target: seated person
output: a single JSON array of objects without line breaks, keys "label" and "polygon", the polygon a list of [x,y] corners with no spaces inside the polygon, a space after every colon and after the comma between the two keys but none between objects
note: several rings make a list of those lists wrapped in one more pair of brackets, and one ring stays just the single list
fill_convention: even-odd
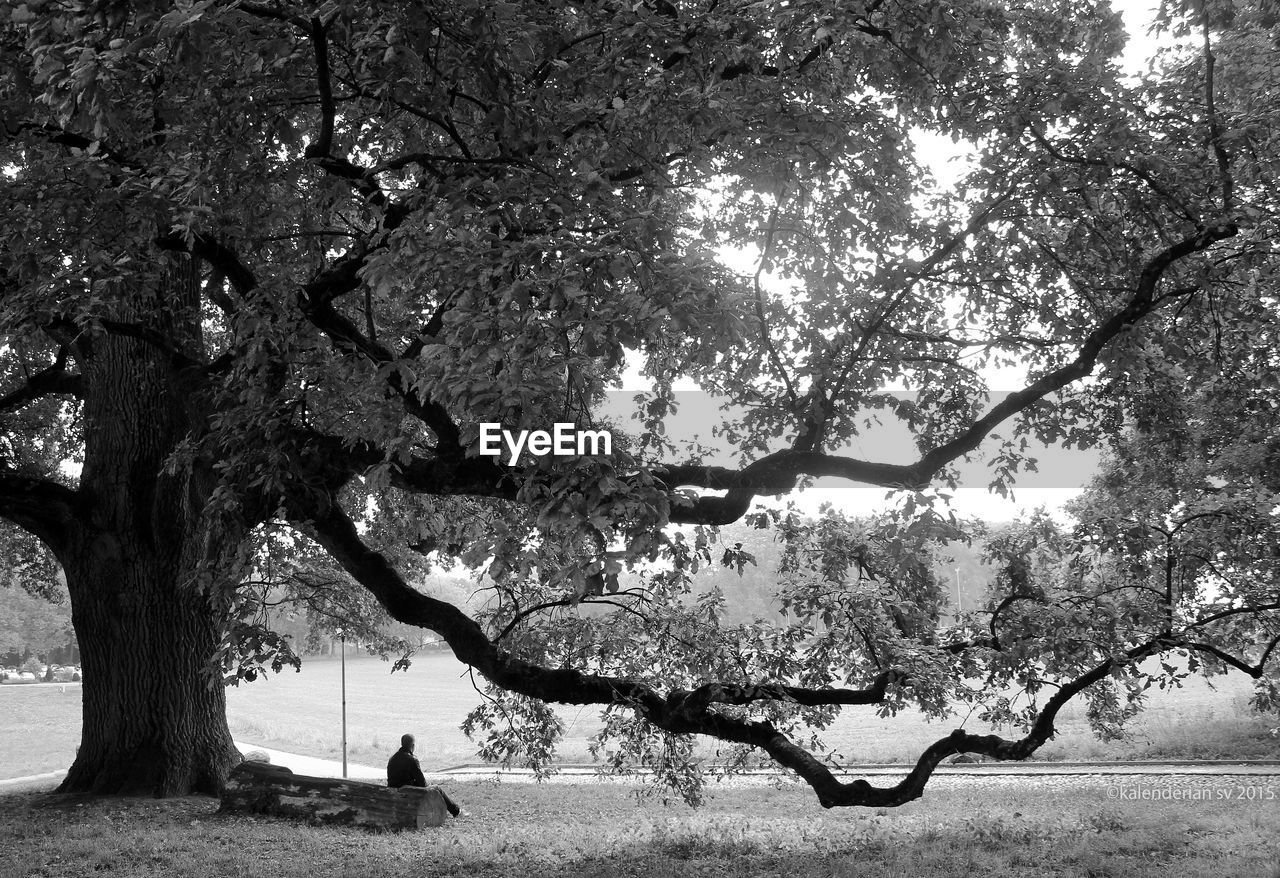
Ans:
[{"label": "seated person", "polygon": [[[414,755],[415,739],[413,735],[405,733],[401,739],[401,747],[390,759],[387,765],[387,786],[393,788],[405,786],[426,787],[427,783],[421,770],[419,762]],[[461,809],[441,790],[446,807],[452,817],[458,817]]]}]

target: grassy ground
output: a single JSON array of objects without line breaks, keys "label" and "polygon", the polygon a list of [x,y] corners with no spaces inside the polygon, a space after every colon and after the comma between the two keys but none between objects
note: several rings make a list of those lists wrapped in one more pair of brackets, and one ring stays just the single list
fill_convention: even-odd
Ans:
[{"label": "grassy ground", "polygon": [[[1100,743],[1088,729],[1082,705],[1071,705],[1058,719],[1059,736],[1039,751],[1038,759],[1280,758],[1280,738],[1269,732],[1279,721],[1252,715],[1247,706],[1249,681],[1240,674],[1220,679],[1213,690],[1200,678],[1189,679],[1181,690],[1154,693],[1146,711],[1131,727],[1127,740]],[[390,664],[368,657],[347,659],[348,757],[353,763],[382,765],[404,731],[416,733],[424,768],[441,768],[476,760],[475,747],[457,728],[479,699],[463,666],[445,654],[420,656],[407,673],[390,674]],[[237,740],[306,755],[341,758],[341,668],[337,660],[309,659],[300,674],[289,671],[228,690],[228,721]],[[0,779],[64,768],[71,762],[79,739],[80,686],[0,686]],[[882,720],[869,708],[848,708],[824,737],[847,762],[896,762],[913,760],[921,750],[961,722],[926,723],[914,713]],[[599,727],[594,710],[565,708],[559,711],[568,728],[560,753],[565,761],[588,761],[587,740]],[[972,732],[987,729],[973,721],[965,724]]]},{"label": "grassy ground", "polygon": [[80,738],[81,714],[81,690],[79,685],[45,685],[0,686],[0,779],[47,772],[67,768],[75,754]]},{"label": "grassy ground", "polygon": [[[310,878],[314,876],[547,876],[617,878],[624,876],[865,876],[1046,876],[1150,878],[1201,876],[1277,878],[1280,803],[1233,799],[1235,783],[1218,779],[1144,781],[1146,789],[1202,790],[1210,801],[1114,802],[1100,778],[1036,783],[939,778],[922,800],[892,811],[822,810],[803,789],[756,787],[717,790],[705,808],[694,811],[613,784],[543,785],[468,783],[449,788],[467,812],[443,828],[408,834],[372,835],[360,831],[305,826],[274,819],[216,814],[216,803],[207,799],[95,801],[35,794],[0,795],[0,873],[13,878],[69,878],[87,875]],[[1280,796],[1280,780],[1256,777],[1271,789]]]}]

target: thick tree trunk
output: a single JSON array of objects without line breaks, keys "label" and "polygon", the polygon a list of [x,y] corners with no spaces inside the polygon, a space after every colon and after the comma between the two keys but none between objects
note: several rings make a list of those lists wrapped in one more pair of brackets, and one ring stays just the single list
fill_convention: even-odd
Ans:
[{"label": "thick tree trunk", "polygon": [[240,761],[226,724],[224,690],[221,679],[210,675],[209,663],[219,642],[219,625],[204,593],[182,582],[186,571],[164,548],[125,536],[101,534],[79,550],[80,561],[67,569],[73,604],[73,620],[82,651],[83,719],[81,746],[60,790],[109,794],[181,795],[191,792],[217,794],[227,773]]},{"label": "thick tree trunk", "polygon": [[[230,769],[239,761],[226,724],[224,686],[210,665],[221,636],[220,600],[201,574],[201,562],[215,556],[238,535],[209,533],[203,522],[208,481],[184,472],[165,474],[165,465],[179,442],[200,428],[199,398],[163,351],[138,339],[104,334],[92,340],[92,350],[81,366],[88,390],[83,415],[85,450],[77,514],[59,554],[65,570],[83,668],[83,732],[78,755],[60,789],[105,794],[179,795],[194,792],[217,793]],[[181,339],[163,306],[183,297],[170,280],[169,297],[158,296],[158,309],[141,315]]]}]

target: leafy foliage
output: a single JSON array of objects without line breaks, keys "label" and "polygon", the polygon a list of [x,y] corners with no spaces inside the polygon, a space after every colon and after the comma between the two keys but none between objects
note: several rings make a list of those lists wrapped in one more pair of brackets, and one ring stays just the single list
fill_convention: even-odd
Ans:
[{"label": "leafy foliage", "polygon": [[[1024,759],[1052,735],[1055,711],[1081,693],[1108,732],[1141,700],[1141,659],[1178,648],[1265,679],[1270,646],[1252,664],[1240,644],[1273,633],[1273,492],[1271,458],[1274,325],[1275,155],[1275,20],[1266,3],[1168,9],[1171,43],[1144,78],[1119,74],[1120,18],[1099,3],[753,4],[510,2],[136,3],[27,1],[0,9],[0,196],[12,209],[0,249],[0,332],[4,333],[0,513],[66,557],[92,516],[93,491],[64,460],[101,474],[110,424],[182,412],[152,477],[184,485],[182,512],[202,541],[191,582],[208,595],[226,635],[216,660],[236,680],[297,660],[268,624],[268,605],[286,597],[369,637],[382,615],[433,630],[495,687],[470,720],[488,757],[548,764],[558,732],[544,701],[602,704],[609,715],[598,749],[613,765],[648,764],[691,799],[700,780],[686,735],[703,734],[766,753],[810,782],[823,804],[894,805],[918,796],[934,766],[957,751]],[[1081,509],[1079,534],[1037,519],[990,542],[1002,572],[990,606],[946,626],[931,553],[967,532],[934,503],[960,457],[990,446],[993,489],[1005,492],[1025,467],[1029,439],[1115,446],[1118,462]],[[757,496],[788,493],[821,476],[900,490],[896,511],[876,521],[780,518],[782,621],[724,622],[726,593],[693,593],[692,575],[715,560],[744,572],[753,558],[707,528],[741,519]],[[891,788],[841,780],[794,737],[850,703],[947,715],[962,706],[1025,729],[1016,741],[958,731],[927,749],[912,775]],[[475,453],[481,423],[536,430],[558,421],[616,432],[614,455],[523,459],[508,468]],[[733,448],[731,467],[684,450],[664,429],[679,380],[693,380],[743,413],[717,431]],[[491,596],[472,612],[411,587],[434,564],[457,562],[486,577]],[[849,456],[867,416],[901,419],[916,437],[913,463],[882,463]],[[935,182],[913,144],[922,132],[972,144],[972,168],[955,187]],[[637,427],[604,422],[596,412],[629,363],[652,382]],[[102,378],[125,338],[147,352],[138,387],[126,391]],[[1028,369],[1026,387],[991,405],[985,375],[1015,363]],[[166,538],[163,509],[118,510]],[[755,268],[730,269],[732,248]]]}]

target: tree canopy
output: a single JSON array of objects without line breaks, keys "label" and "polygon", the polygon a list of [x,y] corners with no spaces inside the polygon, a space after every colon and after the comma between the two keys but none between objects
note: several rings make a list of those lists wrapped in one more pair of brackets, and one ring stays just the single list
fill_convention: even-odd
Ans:
[{"label": "tree canopy", "polygon": [[[555,739],[546,701],[605,705],[621,763],[640,759],[691,789],[688,735],[707,735],[764,752],[808,781],[824,805],[897,804],[918,796],[939,761],[961,751],[1024,759],[1051,735],[1057,708],[1081,692],[1100,699],[1145,656],[1188,647],[1261,674],[1240,643],[1274,630],[1273,530],[1274,419],[1276,21],[1269,5],[1229,2],[1167,8],[1167,47],[1141,78],[1121,74],[1122,21],[1104,2],[794,3],[339,2],[28,0],[0,10],[0,199],[7,206],[0,255],[4,436],[0,515],[42,540],[67,568],[71,598],[131,625],[197,630],[190,661],[280,654],[281,645],[232,622],[243,608],[242,582],[276,532],[352,579],[392,618],[435,631],[499,693],[473,720],[515,724],[491,753],[544,759]],[[1002,546],[1008,591],[982,618],[943,627],[938,586],[922,555],[964,527],[930,507],[924,489],[950,483],[956,461],[983,447],[1003,488],[1027,465],[1028,441],[1117,446],[1117,461],[1087,505],[1100,562],[1043,522]],[[741,520],[757,497],[790,493],[817,476],[919,493],[896,514],[872,523],[776,518],[785,546],[780,596],[793,624],[721,626],[718,596],[688,600],[689,573],[712,558],[707,527]],[[918,706],[935,714],[978,697],[1027,730],[1014,740],[957,731],[929,748],[905,781],[885,787],[845,780],[789,733],[847,705]],[[613,431],[611,456],[525,457],[512,466],[476,453],[481,423],[535,431],[559,422]],[[721,428],[733,458],[709,462],[663,431],[682,380],[746,411]],[[488,573],[495,597],[477,618],[409,586],[415,570],[448,557]],[[847,451],[872,416],[902,419],[917,441],[913,463],[863,460]],[[600,422],[601,400],[630,363],[652,383],[636,425]],[[956,186],[937,184],[915,144],[927,134],[970,144],[973,165]],[[116,790],[118,756],[103,755],[67,783]],[[992,404],[986,376],[1011,363],[1026,368],[1026,386]],[[1044,703],[1015,717],[1003,690],[1059,686]],[[1152,584],[1158,551],[1178,543],[1178,589]],[[173,607],[175,621],[129,614],[141,605]],[[120,624],[78,634],[97,643],[120,637]],[[104,581],[102,558],[120,566],[122,587]],[[191,784],[217,783],[221,756]],[[161,546],[150,568],[133,561]]]}]

